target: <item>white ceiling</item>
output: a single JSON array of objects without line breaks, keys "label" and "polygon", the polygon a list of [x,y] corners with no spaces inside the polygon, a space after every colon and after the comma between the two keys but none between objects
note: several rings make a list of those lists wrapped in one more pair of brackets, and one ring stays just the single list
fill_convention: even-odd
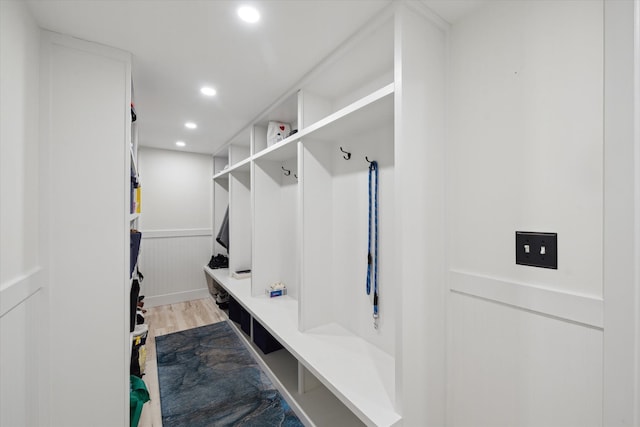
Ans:
[{"label": "white ceiling", "polygon": [[[29,5],[38,24],[43,28],[126,50],[133,54],[134,97],[139,123],[139,141],[141,145],[167,149],[178,149],[175,145],[176,140],[184,140],[188,145],[181,150],[205,153],[214,153],[281,95],[288,90],[322,59],[328,55],[361,26],[389,4],[391,0],[265,0],[259,1],[199,0],[29,0]],[[424,1],[450,23],[480,1],[474,0]],[[236,15],[237,6],[248,3],[256,6],[262,16],[259,23],[252,25],[240,21]],[[219,93],[213,98],[203,97],[198,90],[205,84],[215,87]],[[199,125],[195,131],[184,128],[185,121],[194,121]]]}]

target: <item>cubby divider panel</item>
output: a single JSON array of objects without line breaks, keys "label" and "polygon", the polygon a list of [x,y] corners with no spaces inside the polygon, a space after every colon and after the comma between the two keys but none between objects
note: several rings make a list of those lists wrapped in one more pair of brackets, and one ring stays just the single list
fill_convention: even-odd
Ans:
[{"label": "cubby divider panel", "polygon": [[229,175],[224,175],[213,180],[213,198],[214,204],[213,217],[214,235],[212,251],[213,249],[213,255],[221,254],[228,255],[228,250],[215,239],[222,227],[225,215],[229,206]]},{"label": "cubby divider panel", "polygon": [[229,247],[229,268],[230,272],[252,269],[251,238],[251,192],[250,173],[243,171],[234,171],[229,174],[229,236],[230,240]]},{"label": "cubby divider panel", "polygon": [[260,159],[255,162],[254,171],[254,248],[252,283],[252,292],[254,296],[264,295],[267,287],[276,282],[282,282],[287,286],[287,296],[297,299],[298,291],[298,253],[297,224],[298,200],[297,157],[282,161]]},{"label": "cubby divider panel", "polygon": [[[395,282],[394,219],[394,151],[392,123],[379,123],[367,132],[351,136],[347,139],[333,141],[303,140],[304,179],[302,193],[303,263],[301,293],[301,329],[308,330],[332,323],[336,323],[391,355],[395,354],[395,294],[398,288]],[[369,192],[369,164],[366,158],[378,161],[378,225],[378,264],[379,312],[378,329],[374,328],[372,294],[366,293]],[[349,161],[340,148],[351,154]]]}]

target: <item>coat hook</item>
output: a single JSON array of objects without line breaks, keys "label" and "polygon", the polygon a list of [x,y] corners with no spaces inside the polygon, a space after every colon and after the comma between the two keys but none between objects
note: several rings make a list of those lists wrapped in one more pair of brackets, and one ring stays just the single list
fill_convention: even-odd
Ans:
[{"label": "coat hook", "polygon": [[284,172],[284,175],[287,176],[289,176],[291,173],[291,171],[286,169],[282,166],[281,167]]},{"label": "coat hook", "polygon": [[294,174],[294,176],[297,180],[298,178],[297,174]]},{"label": "coat hook", "polygon": [[368,156],[365,156],[365,158],[368,163],[372,163],[374,161],[370,161],[368,158]]},{"label": "coat hook", "polygon": [[342,147],[339,147],[341,152],[345,153],[346,155],[342,157],[346,160],[349,160],[351,156],[351,153],[344,150],[343,149]]}]

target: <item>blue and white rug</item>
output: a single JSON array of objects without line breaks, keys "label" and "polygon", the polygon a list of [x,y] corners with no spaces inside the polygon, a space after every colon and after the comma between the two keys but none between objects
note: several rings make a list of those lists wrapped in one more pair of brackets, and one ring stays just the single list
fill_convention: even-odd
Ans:
[{"label": "blue and white rug", "polygon": [[239,338],[225,321],[214,324],[156,337],[156,349],[163,427],[241,426],[269,427],[274,426],[299,427],[303,425],[250,354]]}]

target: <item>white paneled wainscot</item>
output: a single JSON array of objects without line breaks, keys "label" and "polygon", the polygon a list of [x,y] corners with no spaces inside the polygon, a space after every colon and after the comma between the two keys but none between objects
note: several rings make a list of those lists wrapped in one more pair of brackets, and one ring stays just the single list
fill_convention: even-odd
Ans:
[{"label": "white paneled wainscot", "polygon": [[207,297],[209,293],[203,279],[202,266],[203,262],[207,262],[211,256],[211,247],[212,233],[210,229],[190,230],[142,231],[142,242],[139,263],[139,269],[144,274],[143,289],[145,300],[150,307]]}]

